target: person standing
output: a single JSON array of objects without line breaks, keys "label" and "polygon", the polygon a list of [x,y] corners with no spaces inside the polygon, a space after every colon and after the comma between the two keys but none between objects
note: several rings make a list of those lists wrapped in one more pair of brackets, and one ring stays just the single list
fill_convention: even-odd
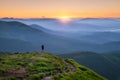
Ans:
[{"label": "person standing", "polygon": [[44,52],[44,45],[41,45],[42,52]]}]

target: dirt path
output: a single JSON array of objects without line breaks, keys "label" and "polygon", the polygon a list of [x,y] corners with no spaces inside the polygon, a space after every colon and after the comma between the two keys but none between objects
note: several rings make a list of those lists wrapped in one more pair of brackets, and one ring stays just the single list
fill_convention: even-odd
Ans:
[{"label": "dirt path", "polygon": [[74,72],[76,70],[74,66],[72,64],[68,62],[66,62],[67,66],[69,66],[71,71]]},{"label": "dirt path", "polygon": [[49,76],[47,76],[42,79],[43,80],[49,80],[53,77],[51,75]]},{"label": "dirt path", "polygon": [[29,63],[25,65],[21,68],[19,70],[13,71],[13,73],[20,74],[26,74],[27,72],[25,68],[29,65],[30,65],[35,62],[35,59],[32,59]]},{"label": "dirt path", "polygon": [[[66,65],[70,68],[71,72],[72,72],[76,71],[75,67],[70,63],[68,62],[66,62]],[[45,76],[42,80],[50,80],[52,77],[52,75],[47,75],[49,76]],[[62,72],[67,73],[65,70]],[[56,75],[61,73],[59,72],[57,73],[56,74]]]}]

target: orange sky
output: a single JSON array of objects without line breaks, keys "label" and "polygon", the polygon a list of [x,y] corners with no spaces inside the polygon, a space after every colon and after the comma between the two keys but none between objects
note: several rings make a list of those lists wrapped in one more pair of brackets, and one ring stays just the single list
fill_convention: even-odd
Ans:
[{"label": "orange sky", "polygon": [[20,18],[18,17],[27,18],[38,18],[42,16],[49,17],[60,17],[64,16],[73,17],[120,17],[120,0],[0,0],[0,17],[15,17]]}]

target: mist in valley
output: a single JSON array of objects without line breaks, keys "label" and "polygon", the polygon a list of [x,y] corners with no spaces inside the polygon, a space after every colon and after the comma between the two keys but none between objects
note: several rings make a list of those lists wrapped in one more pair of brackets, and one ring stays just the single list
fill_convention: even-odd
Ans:
[{"label": "mist in valley", "polygon": [[[0,19],[0,35],[1,49],[0,51],[9,51],[13,52],[20,51],[40,51],[40,47],[43,43],[45,45],[46,51],[56,53],[67,53],[77,51],[90,51],[102,53],[105,52],[116,51],[120,50],[120,19],[118,18],[77,18],[69,19],[68,21],[54,18],[41,18],[27,19],[9,18],[4,18]],[[10,39],[14,39],[13,42],[10,43],[14,45],[13,47],[11,44],[12,49],[16,45],[17,47],[19,43],[18,42],[17,46],[14,40],[24,42],[26,42],[26,44],[31,45],[32,48],[27,49],[25,48],[21,50],[21,48],[19,49],[20,46],[19,47],[11,50],[7,43],[6,45],[5,39],[8,43]],[[25,44],[21,44],[19,45],[24,45]]]}]

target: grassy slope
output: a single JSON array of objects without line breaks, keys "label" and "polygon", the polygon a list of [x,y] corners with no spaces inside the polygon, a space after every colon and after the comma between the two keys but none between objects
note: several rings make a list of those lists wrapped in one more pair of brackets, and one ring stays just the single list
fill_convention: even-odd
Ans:
[{"label": "grassy slope", "polygon": [[32,52],[28,52],[30,53],[8,54],[0,54],[0,80],[14,80],[19,79],[24,80],[22,79],[33,80],[37,80],[41,79],[46,80],[44,79],[51,80],[106,80],[106,79],[89,69],[79,64],[73,60],[71,59],[67,59],[65,60],[51,54],[47,53],[42,53]]},{"label": "grassy slope", "polygon": [[78,62],[79,63],[88,67],[92,69],[101,75],[109,79],[110,80],[119,80],[120,78],[120,54],[119,54],[120,52],[116,53],[118,52],[115,52],[107,54],[99,54],[92,52],[74,52],[76,53],[64,54],[58,55],[63,58],[63,57],[66,58],[71,58]]}]

